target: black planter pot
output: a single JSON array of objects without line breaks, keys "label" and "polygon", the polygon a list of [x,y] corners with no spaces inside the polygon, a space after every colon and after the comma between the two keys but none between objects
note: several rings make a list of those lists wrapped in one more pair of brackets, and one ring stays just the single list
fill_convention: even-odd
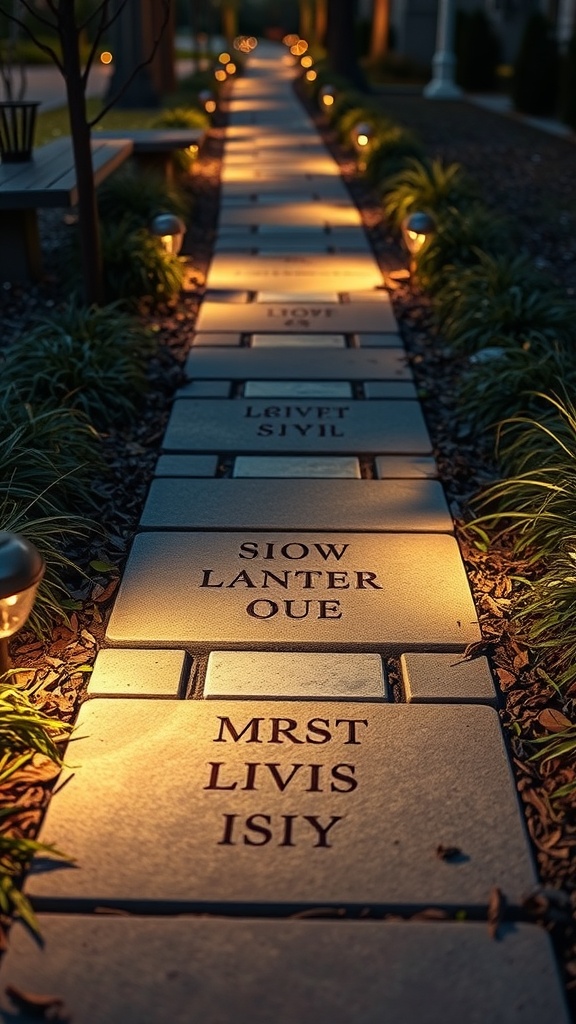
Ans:
[{"label": "black planter pot", "polygon": [[1,101],[0,106],[0,158],[3,163],[10,163],[29,161],[32,155],[37,109],[39,105],[39,101]]}]

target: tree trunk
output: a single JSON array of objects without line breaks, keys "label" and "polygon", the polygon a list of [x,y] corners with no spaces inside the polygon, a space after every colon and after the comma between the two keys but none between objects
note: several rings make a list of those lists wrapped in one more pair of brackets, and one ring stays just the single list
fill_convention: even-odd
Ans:
[{"label": "tree trunk", "polygon": [[326,41],[329,64],[334,73],[347,77],[358,89],[366,90],[366,82],[357,61],[355,41],[357,17],[357,0],[328,0],[328,15]]},{"label": "tree trunk", "polygon": [[238,34],[238,22],[236,5],[235,0],[222,0],[222,32],[228,45],[232,45],[232,43]]},{"label": "tree trunk", "polygon": [[326,42],[327,20],[327,0],[316,0],[315,23],[315,37],[316,41],[320,46],[324,46]]},{"label": "tree trunk", "polygon": [[[152,15],[151,0],[129,0],[110,30],[111,48],[114,54],[113,69],[107,91],[107,101],[119,94],[135,67],[143,63],[150,54],[150,47],[148,43],[152,37]],[[136,108],[157,107],[159,103],[159,95],[152,78],[152,68],[148,65],[142,67],[116,102],[118,108]]]},{"label": "tree trunk", "polygon": [[312,7],[311,0],[299,0],[299,29],[300,37],[309,42],[311,41],[313,34],[313,26]]},{"label": "tree trunk", "polygon": [[369,58],[371,62],[378,63],[383,61],[387,55],[388,51],[389,28],[390,24],[390,0],[373,0],[370,53]]},{"label": "tree trunk", "polygon": [[104,290],[101,245],[91,150],[91,132],[87,122],[85,94],[82,79],[79,49],[79,34],[74,15],[74,4],[70,2],[61,2],[58,11],[58,28],[62,51],[63,66],[69,110],[70,124],[78,193],[80,250],[85,302],[89,305],[104,303]]},{"label": "tree trunk", "polygon": [[[157,50],[151,64],[151,74],[154,85],[159,94],[170,93],[176,91],[175,56],[175,4],[171,2],[169,19],[163,30]],[[145,49],[148,53],[152,52],[154,41],[158,36],[161,30],[165,14],[162,5],[154,3],[151,8],[150,31],[150,38],[144,40]]]}]

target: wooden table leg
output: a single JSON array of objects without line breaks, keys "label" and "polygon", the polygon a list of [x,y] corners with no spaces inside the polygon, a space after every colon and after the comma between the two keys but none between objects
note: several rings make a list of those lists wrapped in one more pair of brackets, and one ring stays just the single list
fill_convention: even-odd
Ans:
[{"label": "wooden table leg", "polygon": [[42,277],[42,263],[37,213],[36,209],[14,210],[2,209],[0,213],[0,281],[8,281],[18,283],[37,281]]}]

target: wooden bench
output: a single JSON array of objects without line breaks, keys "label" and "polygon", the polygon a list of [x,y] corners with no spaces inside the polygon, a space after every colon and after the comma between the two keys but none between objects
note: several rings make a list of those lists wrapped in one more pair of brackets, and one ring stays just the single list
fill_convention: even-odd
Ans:
[{"label": "wooden bench", "polygon": [[205,136],[204,129],[184,128],[159,128],[121,131],[96,130],[95,137],[110,140],[129,139],[133,144],[133,157],[143,170],[152,170],[163,173],[167,181],[171,181],[173,177],[173,167],[171,156],[175,150],[183,150],[193,147],[199,147]]},{"label": "wooden bench", "polygon": [[[42,272],[37,213],[38,208],[74,206],[78,200],[73,152],[70,137],[64,137],[34,150],[32,160],[14,164],[0,164],[0,280],[19,282],[40,279]],[[133,142],[124,136],[113,140],[92,138],[92,158],[96,186],[132,155]]]}]

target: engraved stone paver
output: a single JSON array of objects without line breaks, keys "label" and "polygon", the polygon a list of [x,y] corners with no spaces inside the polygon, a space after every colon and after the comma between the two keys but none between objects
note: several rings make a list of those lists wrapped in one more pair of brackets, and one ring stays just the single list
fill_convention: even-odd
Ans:
[{"label": "engraved stone paver", "polygon": [[[185,367],[186,374],[194,382],[205,380],[215,381],[221,379],[249,380],[256,379],[299,379],[309,380],[412,381],[412,375],[403,349],[362,350],[354,349],[334,349],[328,354],[313,347],[299,351],[296,360],[294,352],[288,349],[265,347],[251,348],[216,351],[198,348],[189,353]],[[180,390],[181,395],[186,393],[189,385]]]},{"label": "engraved stone paver", "polygon": [[401,669],[407,700],[412,703],[436,703],[440,702],[487,703],[495,705],[497,701],[495,688],[487,660],[484,656],[466,662],[452,654],[404,654],[401,658]]},{"label": "engraved stone paver", "polygon": [[397,335],[397,324],[390,302],[358,304],[335,303],[298,300],[288,300],[275,303],[226,304],[209,302],[202,303],[196,327],[198,331],[234,332],[317,333],[321,332],[334,333],[392,333]]},{"label": "engraved stone paver", "polygon": [[365,701],[383,701],[386,697],[382,660],[378,654],[313,654],[215,651],[210,654],[204,687],[204,698],[300,700],[315,699]]},{"label": "engraved stone paver", "polygon": [[[82,905],[199,909],[232,904],[248,909],[262,904],[336,906],[486,908],[489,892],[497,885],[514,907],[533,886],[535,877],[496,711],[482,705],[396,705],[388,703],[232,701],[216,700],[167,701],[158,700],[88,700],[80,710],[75,741],[38,837],[73,856],[74,864],[32,874],[25,887],[44,910]],[[462,856],[450,864],[435,855],[438,843],[459,847]]]},{"label": "engraved stone paver", "polygon": [[235,459],[233,477],[286,477],[361,478],[359,459],[353,457],[305,456],[240,456]]},{"label": "engraved stone paver", "polygon": [[282,397],[295,398],[310,397],[333,398],[353,398],[352,384],[344,381],[271,381],[263,380],[261,381],[247,381],[244,385],[244,397],[248,398],[271,397]]},{"label": "engraved stone paver", "polygon": [[[517,1024],[570,1024],[549,939],[543,928],[525,924],[500,926],[499,941],[490,940],[484,923],[296,920],[284,921],[41,914],[42,947],[18,924],[10,934],[11,949],[4,957],[3,980],[27,992],[57,992],[78,1024],[111,1024],[121,1018],[124,1024],[188,1024],[192,1021],[267,1024],[350,1024],[352,1017],[363,1024]],[[1,985],[0,1012],[7,1022],[13,1015],[13,1008]],[[18,1012],[19,1024],[31,1024],[39,1018]]]},{"label": "engraved stone paver", "polygon": [[288,293],[265,291],[260,291],[256,293],[255,301],[259,303],[274,303],[297,302],[336,303],[340,300],[337,292],[318,292],[309,294],[288,292]]},{"label": "engraved stone paver", "polygon": [[140,522],[142,529],[224,529],[243,528],[293,530],[358,530],[396,532],[452,532],[453,525],[440,482],[432,480],[300,480],[296,488],[290,479],[208,479],[156,478],[152,482]]},{"label": "engraved stone paver", "polygon": [[214,477],[217,470],[218,460],[216,456],[208,455],[160,455],[155,468],[154,475],[158,477]]},{"label": "engraved stone paver", "polygon": [[185,671],[185,652],[176,650],[126,650],[109,648],[99,651],[88,685],[88,696],[93,697],[177,697],[180,691]]},{"label": "engraved stone paver", "polygon": [[336,284],[352,288],[368,288],[382,283],[382,275],[372,256],[368,254],[324,255],[303,255],[275,256],[270,255],[248,256],[240,260],[235,255],[215,254],[207,274],[207,286],[212,287],[231,287],[255,290],[278,288],[280,283],[289,285],[292,291],[315,291],[334,288]]},{"label": "engraved stone paver", "polygon": [[301,399],[296,402],[264,399],[239,399],[227,402],[205,399],[194,401],[186,397],[174,403],[163,444],[164,450],[173,453],[213,452],[217,454],[227,451],[246,454],[297,453],[354,454],[358,453],[431,454],[431,445],[419,404],[413,401],[378,401],[372,402]]},{"label": "engraved stone paver", "polygon": [[251,531],[219,533],[153,532],[140,534],[135,539],[108,626],[107,637],[112,645],[185,646],[193,644],[245,649],[271,647],[307,650],[345,650],[438,651],[460,650],[480,639],[477,619],[456,540],[444,534],[268,533]]},{"label": "engraved stone paver", "polygon": [[316,225],[333,227],[347,225],[358,225],[361,221],[358,210],[348,202],[336,200],[312,203],[306,203],[299,199],[293,197],[291,201],[283,203],[276,202],[257,205],[229,206],[220,210],[219,223],[222,227],[241,225],[256,225],[260,226],[268,224],[275,228],[278,224],[295,225]]},{"label": "engraved stone paver", "polygon": [[251,338],[251,346],[257,348],[265,347],[284,348],[308,347],[319,348],[346,348],[345,334],[320,334],[308,333],[304,334],[290,333],[281,334],[263,333],[261,334],[253,334]]},{"label": "engraved stone paver", "polygon": [[431,457],[413,455],[415,456],[380,456],[376,458],[376,474],[379,479],[413,478],[437,478],[438,472],[435,459]]}]

